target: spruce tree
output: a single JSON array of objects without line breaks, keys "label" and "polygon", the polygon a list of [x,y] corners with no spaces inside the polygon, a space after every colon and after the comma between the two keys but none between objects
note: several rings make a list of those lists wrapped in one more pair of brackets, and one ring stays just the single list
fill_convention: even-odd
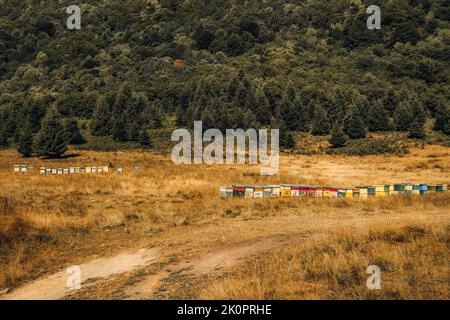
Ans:
[{"label": "spruce tree", "polygon": [[81,134],[79,127],[76,120],[68,120],[65,125],[66,137],[67,144],[80,145],[86,142],[82,135]]},{"label": "spruce tree", "polygon": [[345,120],[344,129],[344,131],[350,138],[355,139],[361,139],[365,137],[366,135],[366,127],[363,119],[359,110],[355,105],[351,106],[348,114]]},{"label": "spruce tree", "polygon": [[112,99],[107,97],[102,96],[98,98],[95,111],[94,111],[91,122],[90,127],[91,134],[95,136],[108,136],[111,132],[111,107]]},{"label": "spruce tree", "polygon": [[390,131],[389,115],[383,105],[380,101],[376,101],[376,102],[372,104],[367,108],[369,108],[367,116],[367,125],[369,130],[373,132],[384,131]]},{"label": "spruce tree", "polygon": [[445,128],[447,123],[450,119],[450,106],[441,105],[437,108],[436,113],[436,120],[435,125],[433,129],[439,131],[445,131]]},{"label": "spruce tree", "polygon": [[142,147],[146,148],[150,148],[153,146],[151,141],[150,136],[147,130],[142,128],[139,134],[139,143],[140,143]]},{"label": "spruce tree", "polygon": [[410,125],[413,120],[413,115],[412,110],[408,102],[401,102],[394,115],[396,129],[399,131],[407,131]]},{"label": "spruce tree", "polygon": [[67,148],[66,133],[59,114],[54,110],[50,110],[43,120],[41,126],[41,128],[37,134],[35,140],[33,147],[34,152],[39,156],[49,157],[54,158],[60,157],[66,152]]},{"label": "spruce tree", "polygon": [[347,135],[344,132],[342,126],[336,123],[333,127],[331,132],[331,136],[329,140],[329,143],[335,148],[339,148],[344,147],[348,139]]},{"label": "spruce tree", "polygon": [[414,139],[421,139],[425,137],[424,125],[423,124],[419,118],[416,118],[410,125],[408,129],[408,137]]},{"label": "spruce tree", "polygon": [[256,104],[253,109],[254,111],[255,109],[255,115],[259,123],[263,125],[268,125],[270,122],[270,113],[271,115],[270,107],[269,103],[264,93],[261,90],[257,92],[256,97]]},{"label": "spruce tree", "polygon": [[312,133],[315,135],[323,135],[328,134],[330,129],[329,126],[329,120],[326,112],[324,108],[319,104],[320,105],[315,106],[313,113],[314,113],[313,118],[311,122],[312,126]]},{"label": "spruce tree", "polygon": [[127,131],[125,125],[124,120],[122,116],[120,116],[115,119],[114,118],[113,126],[111,132],[112,135],[115,141],[124,142],[128,140]]},{"label": "spruce tree", "polygon": [[17,151],[24,157],[30,157],[33,153],[33,138],[32,134],[31,125],[27,122],[21,130],[18,138],[17,145]]}]

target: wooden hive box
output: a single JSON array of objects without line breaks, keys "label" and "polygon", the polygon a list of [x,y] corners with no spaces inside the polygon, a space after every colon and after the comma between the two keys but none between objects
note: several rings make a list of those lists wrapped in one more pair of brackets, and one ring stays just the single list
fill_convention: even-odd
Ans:
[{"label": "wooden hive box", "polygon": [[308,186],[307,195],[309,197],[315,197],[316,191],[316,187],[314,186]]},{"label": "wooden hive box", "polygon": [[57,173],[58,175],[62,175],[63,173],[63,168],[57,168]]},{"label": "wooden hive box", "polygon": [[426,184],[420,184],[419,187],[420,194],[425,194],[428,190],[428,185]]},{"label": "wooden hive box", "polygon": [[345,192],[345,198],[353,198],[353,189],[351,189],[347,188]]},{"label": "wooden hive box", "polygon": [[355,188],[351,191],[353,191],[353,197],[360,197],[360,190],[357,188]]},{"label": "wooden hive box", "polygon": [[362,198],[367,198],[368,196],[368,189],[363,187],[358,187],[359,191],[359,196]]},{"label": "wooden hive box", "polygon": [[86,167],[80,167],[80,173],[86,173]]},{"label": "wooden hive box", "polygon": [[231,197],[229,198],[233,197],[234,191],[234,190],[233,186],[228,186],[227,185],[226,190],[227,197]]},{"label": "wooden hive box", "polygon": [[328,187],[324,187],[323,190],[323,197],[330,198],[331,196],[331,189],[333,188]]},{"label": "wooden hive box", "polygon": [[289,185],[281,185],[280,190],[281,188],[281,197],[291,197],[291,186]]},{"label": "wooden hive box", "polygon": [[305,185],[301,185],[300,184],[299,189],[300,196],[307,196],[308,192],[308,190],[309,186]]},{"label": "wooden hive box", "polygon": [[227,191],[228,186],[227,188],[227,186],[223,186],[219,188],[219,193],[220,197],[223,197],[224,198],[228,196]]},{"label": "wooden hive box", "polygon": [[80,167],[75,167],[75,174],[79,174],[80,172]]},{"label": "wooden hive box", "polygon": [[46,174],[46,168],[45,167],[41,167],[40,170],[40,174]]},{"label": "wooden hive box", "polygon": [[27,165],[22,165],[21,167],[21,171],[22,173],[26,173],[27,171]]},{"label": "wooden hive box", "polygon": [[97,173],[97,167],[94,166],[91,168],[92,172],[93,173]]},{"label": "wooden hive box", "polygon": [[291,197],[299,197],[300,195],[300,189],[298,185],[292,185],[291,188]]},{"label": "wooden hive box", "polygon": [[20,165],[14,165],[14,172],[16,173],[20,173]]},{"label": "wooden hive box", "polygon": [[75,172],[75,167],[69,167],[69,174],[74,174]]},{"label": "wooden hive box", "polygon": [[69,174],[69,169],[68,168],[64,168],[63,171],[64,174]]},{"label": "wooden hive box", "polygon": [[339,187],[338,193],[338,197],[342,197],[341,198],[345,197],[346,193],[346,189],[340,188]]},{"label": "wooden hive box", "polygon": [[263,189],[263,196],[266,197],[272,197],[272,186],[264,186]]},{"label": "wooden hive box", "polygon": [[51,174],[52,173],[52,169],[50,168],[46,168],[46,174]]},{"label": "wooden hive box", "polygon": [[253,198],[254,196],[254,187],[249,186],[245,188],[245,198]]},{"label": "wooden hive box", "polygon": [[92,173],[92,167],[88,166],[90,167],[86,167],[86,173]]},{"label": "wooden hive box", "polygon": [[375,185],[375,192],[385,192],[385,186],[383,185]]},{"label": "wooden hive box", "polygon": [[369,186],[367,187],[368,191],[368,196],[376,196],[376,187],[374,186]]},{"label": "wooden hive box", "polygon": [[272,186],[272,197],[280,197],[281,195],[281,186],[277,185],[273,185],[275,186]]},{"label": "wooden hive box", "polygon": [[413,185],[409,183],[405,183],[407,184],[404,184],[404,188],[405,192],[410,193],[412,193],[413,189]]},{"label": "wooden hive box", "polygon": [[109,167],[107,166],[103,166],[103,171],[104,173],[108,173],[109,171]]},{"label": "wooden hive box", "polygon": [[103,167],[102,166],[98,166],[97,168],[97,172],[99,173],[103,173]]},{"label": "wooden hive box", "polygon": [[339,189],[340,188],[332,187],[330,189],[331,193],[331,197],[338,197]]},{"label": "wooden hive box", "polygon": [[427,192],[432,193],[436,192],[436,185],[428,185],[428,187]]},{"label": "wooden hive box", "polygon": [[233,186],[233,197],[245,197],[245,187],[243,186]]},{"label": "wooden hive box", "polygon": [[264,194],[263,191],[263,187],[261,186],[255,186],[254,189],[254,198],[263,198]]},{"label": "wooden hive box", "polygon": [[315,197],[323,197],[323,193],[324,189],[322,186],[318,186],[317,188],[316,186]]},{"label": "wooden hive box", "polygon": [[57,174],[57,169],[55,168],[50,169],[52,170],[52,174]]}]

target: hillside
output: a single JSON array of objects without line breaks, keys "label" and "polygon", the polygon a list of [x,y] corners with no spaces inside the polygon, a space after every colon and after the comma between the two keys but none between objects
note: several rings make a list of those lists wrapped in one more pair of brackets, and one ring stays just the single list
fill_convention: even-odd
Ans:
[{"label": "hillside", "polygon": [[[282,146],[293,148],[289,132],[302,131],[318,135],[329,134],[333,127],[341,127],[353,139],[363,138],[365,132],[408,131],[411,137],[422,138],[424,124],[430,122],[432,129],[450,133],[449,86],[450,34],[450,7],[447,0],[350,1],[300,0],[235,1],[231,0],[98,1],[86,0],[80,5],[82,13],[82,30],[66,30],[66,8],[72,1],[40,1],[0,0],[0,146],[18,145],[30,152],[32,138],[45,142],[46,137],[40,131],[46,117],[47,128],[60,121],[69,133],[68,144],[82,144],[87,141],[87,148],[114,143],[131,143],[136,146],[155,147],[155,142],[176,127],[191,127],[194,120],[203,120],[205,128],[255,128],[271,126],[282,130]],[[378,4],[382,10],[382,30],[368,30],[366,26],[366,8],[371,4]],[[352,134],[356,125],[358,134]]]}]

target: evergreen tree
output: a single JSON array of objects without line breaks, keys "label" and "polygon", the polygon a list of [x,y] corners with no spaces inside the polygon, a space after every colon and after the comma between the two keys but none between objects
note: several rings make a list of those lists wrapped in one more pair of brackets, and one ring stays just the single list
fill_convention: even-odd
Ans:
[{"label": "evergreen tree", "polygon": [[111,132],[112,136],[113,136],[114,140],[121,142],[126,142],[128,138],[126,129],[123,117],[119,116],[114,120],[113,125]]},{"label": "evergreen tree", "polygon": [[150,148],[153,146],[151,141],[150,136],[147,130],[146,129],[142,129],[140,132],[139,137],[139,143],[140,143],[142,147],[146,148]]},{"label": "evergreen tree", "polygon": [[41,126],[41,128],[37,134],[33,147],[34,152],[39,156],[50,157],[60,157],[66,152],[67,148],[66,134],[65,129],[61,121],[60,116],[55,110],[50,110],[43,120]]},{"label": "evergreen tree", "polygon": [[313,118],[311,122],[312,124],[312,133],[315,135],[323,135],[328,134],[330,129],[329,126],[329,120],[326,111],[320,104],[316,106],[315,105]]},{"label": "evergreen tree", "polygon": [[297,131],[306,132],[310,130],[310,122],[308,106],[301,100],[297,97],[294,102],[294,106],[296,110],[296,121],[295,130]]},{"label": "evergreen tree", "polygon": [[366,135],[366,127],[363,119],[361,115],[361,113],[357,107],[353,105],[354,106],[351,106],[348,114],[345,120],[344,129],[344,131],[350,138],[355,139],[360,139],[365,137]]},{"label": "evergreen tree", "polygon": [[348,139],[347,135],[344,132],[342,126],[336,123],[333,127],[331,131],[331,136],[329,140],[329,143],[335,148],[339,148],[344,147]]},{"label": "evergreen tree", "polygon": [[389,112],[393,112],[396,108],[397,107],[397,103],[394,91],[393,90],[389,90],[383,101],[384,106],[386,110],[389,110]]},{"label": "evergreen tree", "polygon": [[92,120],[90,126],[90,130],[92,135],[97,136],[108,136],[111,132],[111,99],[101,95],[97,101],[96,108],[93,114]]},{"label": "evergreen tree", "polygon": [[268,125],[270,122],[270,118],[271,114],[270,107],[269,103],[264,93],[261,90],[257,92],[256,99],[256,104],[253,108],[257,120],[260,124],[264,125]]},{"label": "evergreen tree", "polygon": [[407,102],[403,101],[399,104],[399,106],[394,116],[395,125],[397,130],[400,131],[407,131],[413,119],[413,114],[410,106]]},{"label": "evergreen tree", "polygon": [[408,129],[408,137],[414,139],[421,139],[425,137],[426,136],[425,133],[423,123],[419,120],[421,119],[417,118],[413,120]]},{"label": "evergreen tree", "polygon": [[17,151],[24,157],[30,157],[33,153],[33,139],[32,132],[30,124],[26,122],[19,135],[17,143]]},{"label": "evergreen tree", "polygon": [[[6,147],[8,144],[8,139],[5,127],[4,127],[3,123],[0,123],[0,147]],[[1,118],[0,120],[1,122]]]},{"label": "evergreen tree", "polygon": [[445,131],[445,128],[447,124],[450,119],[450,106],[441,105],[437,108],[436,113],[436,120],[434,128],[434,130],[441,131]]},{"label": "evergreen tree", "polygon": [[444,131],[443,131],[446,135],[450,135],[450,119],[448,119],[446,124],[444,128]]},{"label": "evergreen tree", "polygon": [[384,131],[389,131],[390,129],[389,117],[388,113],[380,101],[376,101],[375,103],[370,105],[367,116],[367,125],[369,130],[373,132]]},{"label": "evergreen tree", "polygon": [[80,145],[86,142],[82,135],[81,134],[79,127],[76,120],[70,120],[68,121],[67,121],[65,126],[66,136],[66,140],[68,144],[79,145]]}]

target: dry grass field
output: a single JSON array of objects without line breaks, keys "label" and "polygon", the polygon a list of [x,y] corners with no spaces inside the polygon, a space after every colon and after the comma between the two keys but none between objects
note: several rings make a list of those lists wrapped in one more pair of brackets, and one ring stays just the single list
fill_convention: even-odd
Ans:
[{"label": "dry grass field", "polygon": [[[439,146],[427,146],[423,149],[413,149],[406,157],[384,157],[282,156],[280,163],[280,174],[275,177],[261,177],[258,166],[174,166],[167,156],[142,152],[119,152],[115,153],[83,152],[61,160],[21,159],[14,150],[0,151],[0,291],[9,287],[10,293],[0,298],[101,299],[236,299],[448,299],[449,287],[450,193],[408,197],[392,197],[376,199],[221,199],[218,195],[218,186],[230,184],[254,184],[297,183],[345,186],[382,183],[409,182],[443,183],[450,182],[450,149]],[[125,167],[125,173],[62,175],[40,176],[37,170],[41,166],[78,166],[109,165]],[[64,269],[72,265],[81,265],[83,286],[81,290],[65,291]],[[368,265],[377,265],[381,267],[382,290],[369,290],[366,286]],[[35,174],[15,174],[11,168],[18,163],[34,164]],[[139,173],[132,170],[135,165],[141,165]]]}]

